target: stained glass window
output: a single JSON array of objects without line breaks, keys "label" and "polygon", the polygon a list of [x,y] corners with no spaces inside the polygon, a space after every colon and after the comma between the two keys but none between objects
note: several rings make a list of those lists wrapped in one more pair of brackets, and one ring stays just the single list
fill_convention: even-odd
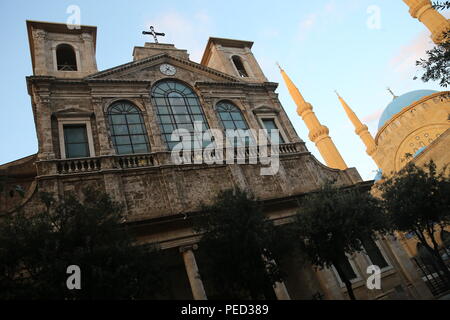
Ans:
[{"label": "stained glass window", "polygon": [[149,146],[148,136],[146,131],[143,117],[140,110],[130,102],[126,101],[119,101],[110,106],[108,110],[108,116],[113,144],[116,150],[117,154],[121,155],[130,154],[137,154],[148,153],[150,149]]}]

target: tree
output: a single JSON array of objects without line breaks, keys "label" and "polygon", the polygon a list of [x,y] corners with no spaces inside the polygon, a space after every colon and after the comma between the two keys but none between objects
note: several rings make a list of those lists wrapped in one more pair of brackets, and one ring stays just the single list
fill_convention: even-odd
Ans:
[{"label": "tree", "polygon": [[301,204],[301,209],[297,215],[296,228],[304,251],[312,264],[321,268],[335,267],[342,281],[346,286],[350,299],[355,300],[352,284],[345,267],[348,263],[347,256],[364,250],[363,245],[365,241],[376,239],[378,235],[384,234],[387,229],[385,217],[378,201],[367,191],[360,190],[355,187],[348,189],[338,189],[328,182],[320,191],[306,197]]},{"label": "tree", "polygon": [[215,289],[221,297],[237,299],[264,299],[264,292],[268,284],[274,285],[278,281],[283,281],[283,274],[275,262],[280,260],[284,253],[290,249],[290,243],[288,239],[288,232],[280,227],[275,227],[273,223],[267,219],[258,202],[246,192],[229,190],[219,194],[214,204],[210,206],[203,206],[203,214],[195,220],[195,230],[203,235],[198,247],[207,258],[202,265],[202,272],[209,276]]},{"label": "tree", "polygon": [[[58,202],[49,194],[41,194],[41,198],[47,210],[31,215],[19,212],[4,218],[0,223],[0,299],[54,299],[58,300],[101,299],[138,299],[154,297],[159,280],[159,267],[156,262],[157,254],[156,249],[135,245],[123,222],[122,207],[110,199],[108,195],[87,188],[84,194],[83,204],[71,195]],[[66,269],[72,265],[80,266],[81,272],[81,290],[68,290],[66,283],[69,276]]]},{"label": "tree", "polygon": [[417,166],[412,162],[408,163],[405,167],[396,174],[379,185],[379,188],[382,193],[383,205],[388,215],[392,231],[393,230],[414,234],[416,238],[423,246],[436,260],[442,270],[450,282],[450,273],[443,260],[439,250],[439,246],[436,238],[437,234],[436,231],[445,229],[450,223],[450,179],[447,173],[447,167],[443,168],[440,172],[437,171],[435,163],[431,161],[422,168]]},{"label": "tree", "polygon": [[450,1],[437,1],[433,3],[433,7],[438,10],[441,10],[450,9]]},{"label": "tree", "polygon": [[13,180],[6,174],[1,171],[0,172],[0,193],[4,192],[8,192],[8,195],[12,198],[16,193],[20,196],[24,198],[25,192],[22,186],[18,185],[10,186]]},{"label": "tree", "polygon": [[[422,67],[425,71],[421,78],[423,82],[434,81],[440,81],[440,86],[447,87],[450,83],[450,77],[449,73],[450,69],[450,29],[444,33],[443,37],[443,41],[437,45],[433,49],[426,51],[427,57],[426,59],[421,59],[415,63],[416,65]],[[438,1],[432,5],[438,10],[444,10],[450,8],[450,1],[444,1],[442,2]]]}]

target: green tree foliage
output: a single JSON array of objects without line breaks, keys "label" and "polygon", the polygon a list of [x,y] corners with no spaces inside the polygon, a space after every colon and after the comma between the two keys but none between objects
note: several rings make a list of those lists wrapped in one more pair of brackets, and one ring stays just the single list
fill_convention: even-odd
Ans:
[{"label": "green tree foliage", "polygon": [[385,216],[380,206],[379,200],[375,199],[370,193],[356,188],[346,189],[339,189],[328,183],[320,191],[305,198],[297,217],[297,231],[300,237],[300,243],[304,244],[303,249],[312,264],[321,268],[327,268],[334,266],[345,284],[350,298],[355,299],[351,282],[343,268],[348,256],[363,250],[362,241],[369,238],[376,239],[377,235],[384,234],[387,229]]},{"label": "green tree foliage", "polygon": [[[4,218],[0,223],[0,299],[54,299],[58,300],[109,299],[132,299],[153,298],[159,282],[160,268],[156,262],[157,254],[155,249],[134,245],[132,239],[123,224],[122,207],[110,199],[108,195],[92,190],[85,190],[83,203],[71,195],[57,203],[50,194],[41,194],[47,210],[29,216],[19,212]],[[81,290],[68,290],[66,282],[70,274],[65,273],[70,265],[78,265],[81,269]]]},{"label": "green tree foliage", "polygon": [[437,1],[433,3],[433,7],[438,10],[441,10],[450,9],[450,1]]},{"label": "green tree foliage", "polygon": [[[421,67],[424,69],[424,73],[421,78],[423,82],[434,81],[439,81],[441,87],[447,87],[450,83],[450,77],[449,73],[450,69],[450,30],[444,33],[444,38],[443,42],[437,45],[433,49],[426,51],[427,59],[421,59],[415,63],[416,65]],[[434,7],[439,10],[444,10],[450,8],[450,1],[439,1],[434,3]]]},{"label": "green tree foliage", "polygon": [[204,206],[202,215],[195,222],[195,230],[203,234],[199,245],[200,249],[207,258],[202,265],[202,273],[208,276],[217,292],[218,297],[230,299],[263,299],[267,298],[264,293],[267,288],[267,284],[273,284],[277,281],[283,281],[283,274],[275,262],[280,260],[283,255],[292,248],[289,238],[288,228],[276,227],[271,221],[267,219],[258,202],[246,192],[229,190],[219,194],[214,204],[210,206]]},{"label": "green tree foliage", "polygon": [[436,238],[437,232],[450,225],[450,181],[447,168],[437,171],[435,163],[432,161],[423,167],[416,166],[412,161],[396,174],[379,185],[379,188],[382,193],[383,203],[389,219],[392,230],[414,234],[417,239],[430,254],[435,257],[436,261],[450,280],[450,274],[439,252],[439,246]]}]

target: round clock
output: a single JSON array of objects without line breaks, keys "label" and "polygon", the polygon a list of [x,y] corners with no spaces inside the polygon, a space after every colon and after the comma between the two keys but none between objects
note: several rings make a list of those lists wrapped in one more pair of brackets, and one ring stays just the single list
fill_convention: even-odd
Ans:
[{"label": "round clock", "polygon": [[172,76],[176,74],[177,71],[175,67],[169,64],[162,64],[160,67],[160,69],[161,73],[168,76]]}]

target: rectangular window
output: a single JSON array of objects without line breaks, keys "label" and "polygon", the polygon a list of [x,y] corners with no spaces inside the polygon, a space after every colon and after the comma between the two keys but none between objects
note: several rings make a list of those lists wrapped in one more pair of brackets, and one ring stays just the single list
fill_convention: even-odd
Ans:
[{"label": "rectangular window", "polygon": [[84,158],[90,156],[89,145],[87,134],[86,125],[82,124],[78,124],[74,125],[63,125],[64,135],[64,139],[66,154],[66,158]]},{"label": "rectangular window", "polygon": [[[267,119],[262,119],[262,123],[263,123],[265,129],[268,130],[269,136],[270,134],[270,130],[279,130],[276,124],[275,119],[271,118],[265,118]],[[281,144],[285,144],[285,141],[280,132],[280,130],[279,133],[279,143]]]},{"label": "rectangular window", "polygon": [[389,265],[379,248],[375,242],[372,238],[367,238],[362,241],[363,245],[364,248],[372,264],[377,266],[381,269],[388,267]]},{"label": "rectangular window", "polygon": [[[340,267],[342,271],[348,280],[353,280],[357,278],[357,276],[351,264],[347,258],[346,260],[340,263]],[[338,272],[339,275],[342,280],[343,276]]]}]

